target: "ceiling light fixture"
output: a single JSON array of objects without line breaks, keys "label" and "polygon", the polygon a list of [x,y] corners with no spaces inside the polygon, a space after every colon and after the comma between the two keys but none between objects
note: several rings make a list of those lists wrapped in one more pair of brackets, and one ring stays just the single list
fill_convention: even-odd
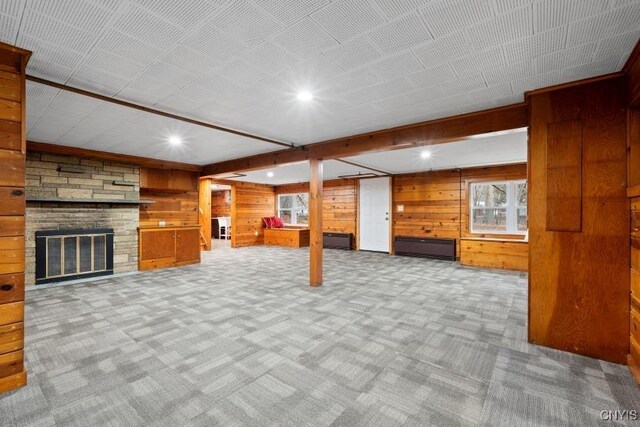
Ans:
[{"label": "ceiling light fixture", "polygon": [[272,178],[274,175],[274,173],[270,171],[268,172],[267,173],[267,177]]},{"label": "ceiling light fixture", "polygon": [[423,159],[427,159],[431,157],[431,152],[427,150],[425,150],[420,153],[420,157]]},{"label": "ceiling light fixture", "polygon": [[182,142],[181,138],[177,136],[170,136],[168,142],[173,145],[180,145]]},{"label": "ceiling light fixture", "polygon": [[313,95],[311,92],[307,91],[299,91],[297,95],[297,99],[304,102],[308,102],[312,100],[313,99]]}]

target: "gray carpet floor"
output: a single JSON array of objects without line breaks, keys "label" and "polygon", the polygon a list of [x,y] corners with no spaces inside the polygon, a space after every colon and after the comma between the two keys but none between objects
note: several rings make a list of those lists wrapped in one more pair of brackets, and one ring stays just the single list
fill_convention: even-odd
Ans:
[{"label": "gray carpet floor", "polygon": [[231,249],[216,241],[218,248],[203,255],[203,264],[65,286],[31,290],[27,293],[26,346],[29,386],[0,397],[0,426],[108,426],[267,425],[302,426],[484,425],[497,426],[621,425],[625,422],[603,422],[599,411],[640,410],[640,390],[624,366],[526,344],[526,274],[466,268],[455,263],[360,252],[325,250],[325,286],[313,289],[308,286],[307,250],[267,247]]}]

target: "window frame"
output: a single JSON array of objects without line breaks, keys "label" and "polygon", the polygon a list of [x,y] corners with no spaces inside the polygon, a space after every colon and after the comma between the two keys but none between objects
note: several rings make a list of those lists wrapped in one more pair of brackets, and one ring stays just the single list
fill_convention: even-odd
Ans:
[{"label": "window frame", "polygon": [[[498,180],[470,182],[468,190],[469,198],[469,230],[470,234],[511,235],[525,236],[528,230],[518,230],[518,210],[524,207],[527,211],[527,223],[528,221],[528,202],[525,206],[518,204],[518,199],[517,188],[519,184],[527,184],[527,179],[518,179],[514,180]],[[506,230],[474,230],[474,218],[476,210],[487,209],[491,209],[491,207],[473,207],[473,195],[474,187],[483,185],[506,185],[506,196],[507,202],[504,207],[496,207],[496,209],[506,209]],[[527,200],[528,198],[528,185],[527,187]]]},{"label": "window frame", "polygon": [[[290,226],[308,226],[308,222],[307,224],[297,223],[298,215],[296,211],[295,201],[297,200],[295,196],[306,194],[307,196],[307,202],[308,204],[309,192],[299,192],[297,193],[281,193],[277,195],[277,215],[280,216],[280,212],[283,210],[289,211],[292,222],[288,223],[285,223],[285,225]],[[290,208],[281,208],[280,203],[281,205],[281,196],[293,196],[292,207]]]}]

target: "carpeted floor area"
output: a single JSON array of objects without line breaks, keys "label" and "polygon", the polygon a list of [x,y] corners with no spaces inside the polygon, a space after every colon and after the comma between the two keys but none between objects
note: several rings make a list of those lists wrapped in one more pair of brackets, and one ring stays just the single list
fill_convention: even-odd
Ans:
[{"label": "carpeted floor area", "polygon": [[463,425],[573,425],[586,426],[602,424],[600,411],[640,410],[640,391],[625,367],[526,344],[526,275],[460,267],[454,263],[361,252],[325,251],[325,286],[313,289],[307,285],[308,251],[264,246],[231,250],[216,241],[218,248],[204,255],[202,264],[86,283],[32,290],[27,293],[26,349],[29,386],[0,397],[0,425],[5,426],[91,426],[284,425],[288,426]]}]

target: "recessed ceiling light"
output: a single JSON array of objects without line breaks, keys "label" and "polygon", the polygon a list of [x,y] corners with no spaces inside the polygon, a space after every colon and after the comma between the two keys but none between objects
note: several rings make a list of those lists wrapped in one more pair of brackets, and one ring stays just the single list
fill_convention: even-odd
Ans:
[{"label": "recessed ceiling light", "polygon": [[429,150],[425,150],[420,153],[420,157],[423,159],[427,159],[431,157],[431,152]]},{"label": "recessed ceiling light", "polygon": [[267,172],[267,177],[271,178],[272,177],[274,176],[274,173],[270,171],[271,172]]},{"label": "recessed ceiling light", "polygon": [[169,143],[173,145],[180,145],[182,142],[181,138],[177,136],[173,136],[169,137]]},{"label": "recessed ceiling light", "polygon": [[301,101],[307,102],[312,100],[313,99],[313,95],[311,92],[307,91],[299,91],[297,95],[297,99]]}]

